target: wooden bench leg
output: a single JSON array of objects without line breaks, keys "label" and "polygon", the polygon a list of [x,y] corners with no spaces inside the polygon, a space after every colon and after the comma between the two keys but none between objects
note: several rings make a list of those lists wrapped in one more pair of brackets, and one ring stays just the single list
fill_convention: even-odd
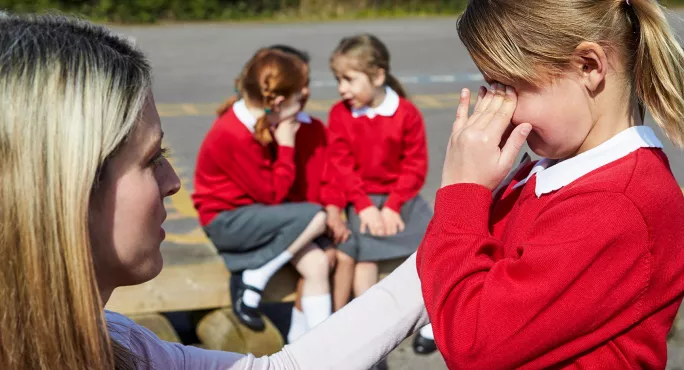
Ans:
[{"label": "wooden bench leg", "polygon": [[197,326],[197,336],[202,342],[203,348],[224,351],[242,353],[251,353],[257,357],[268,355],[278,352],[285,345],[282,337],[278,330],[270,320],[265,316],[264,319],[266,326],[265,330],[261,332],[256,332],[241,324],[233,312],[231,307],[214,310],[200,320]]},{"label": "wooden bench leg", "polygon": [[160,314],[156,313],[149,314],[145,314],[129,315],[128,317],[135,322],[151,331],[164,341],[180,343],[181,342],[179,337],[172,325],[167,318]]}]

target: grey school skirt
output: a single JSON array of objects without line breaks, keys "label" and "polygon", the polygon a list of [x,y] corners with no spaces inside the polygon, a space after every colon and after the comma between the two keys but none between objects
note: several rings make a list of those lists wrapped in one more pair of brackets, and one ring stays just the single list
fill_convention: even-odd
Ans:
[{"label": "grey school skirt", "polygon": [[[401,217],[405,224],[404,231],[390,237],[374,237],[368,233],[360,234],[360,220],[353,206],[348,206],[346,210],[348,219],[348,226],[351,231],[351,235],[347,242],[339,246],[338,249],[360,262],[376,262],[411,256],[416,251],[423,238],[433,213],[427,202],[419,195],[410,200],[403,205],[400,212]],[[388,196],[384,195],[371,195],[370,199],[378,208],[382,208]]]},{"label": "grey school skirt", "polygon": [[305,229],[319,211],[323,208],[315,203],[288,203],[270,206],[258,204],[243,207],[233,210],[220,213],[204,230],[224,259],[227,269],[232,272],[237,272],[249,269],[259,268],[286,250]]}]

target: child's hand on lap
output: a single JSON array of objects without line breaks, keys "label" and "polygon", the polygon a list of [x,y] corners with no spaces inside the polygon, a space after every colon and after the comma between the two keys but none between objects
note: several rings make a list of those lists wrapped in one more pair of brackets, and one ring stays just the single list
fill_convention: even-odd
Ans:
[{"label": "child's hand on lap", "polygon": [[360,233],[363,234],[370,230],[370,234],[374,236],[386,236],[384,221],[381,214],[379,209],[375,206],[371,206],[364,209],[358,214],[360,219]]},{"label": "child's hand on lap", "polygon": [[399,213],[389,208],[385,207],[381,210],[381,214],[385,228],[386,234],[387,236],[391,236],[403,231],[405,227],[405,225]]},{"label": "child's hand on lap", "polygon": [[473,114],[469,118],[470,93],[467,89],[463,89],[447,151],[443,170],[442,187],[460,183],[471,183],[483,185],[492,191],[498,186],[512,168],[516,157],[524,144],[532,128],[529,123],[523,123],[516,126],[507,138],[504,138],[511,124],[511,120],[517,104],[517,95],[513,88],[495,83],[490,91],[481,87]]},{"label": "child's hand on lap", "polygon": [[335,245],[338,245],[346,242],[348,239],[351,233],[346,224],[342,218],[342,211],[338,207],[334,206],[327,206],[326,209],[327,217],[327,221],[328,235],[332,238]]}]

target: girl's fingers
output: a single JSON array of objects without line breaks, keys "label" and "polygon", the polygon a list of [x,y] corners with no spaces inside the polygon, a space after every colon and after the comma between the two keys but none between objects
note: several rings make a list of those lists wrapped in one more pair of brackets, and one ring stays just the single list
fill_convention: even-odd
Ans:
[{"label": "girl's fingers", "polygon": [[398,228],[398,232],[403,232],[405,229],[405,222],[404,224],[403,220],[399,220]]},{"label": "girl's fingers", "polygon": [[504,136],[511,123],[512,118],[517,106],[517,96],[513,88],[507,85],[500,100],[501,102],[499,107],[487,124],[487,130],[491,132],[492,135],[497,135],[500,137]]},{"label": "girl's fingers", "polygon": [[452,132],[456,132],[465,125],[468,120],[468,116],[470,103],[470,97],[471,95],[469,89],[463,89],[461,92],[459,104],[457,108],[456,117],[452,127]]},{"label": "girl's fingers", "polygon": [[368,228],[368,224],[366,222],[362,221],[361,220],[360,227],[360,232],[361,234],[365,234],[367,232]]},{"label": "girl's fingers", "polygon": [[533,127],[528,123],[524,123],[519,125],[512,131],[501,152],[501,155],[499,159],[499,166],[508,172],[513,166],[515,159],[522,148]]},{"label": "girl's fingers", "polygon": [[481,113],[473,124],[477,125],[479,127],[483,128],[489,126],[490,123],[498,114],[499,109],[501,108],[504,102],[506,95],[506,90],[503,84],[495,83],[491,91],[492,97],[489,103],[482,113]]},{"label": "girl's fingers", "polygon": [[481,86],[481,90],[484,94],[480,101],[476,105],[473,111],[473,113],[468,121],[468,124],[471,124],[477,120],[487,109],[489,105],[495,96],[495,90],[492,88],[488,90]]},{"label": "girl's fingers", "polygon": [[483,86],[480,86],[478,90],[477,99],[475,105],[476,108],[479,105],[486,94],[487,93],[487,89]]}]

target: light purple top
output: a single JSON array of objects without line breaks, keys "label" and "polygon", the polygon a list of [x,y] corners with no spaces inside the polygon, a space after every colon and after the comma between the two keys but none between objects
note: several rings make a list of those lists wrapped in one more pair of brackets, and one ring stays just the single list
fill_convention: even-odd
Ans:
[{"label": "light purple top", "polygon": [[163,370],[306,370],[366,370],[385,356],[417,329],[427,324],[428,320],[422,298],[414,254],[389,276],[291,345],[286,346],[276,354],[259,358],[250,355],[208,350],[162,341],[155,334],[122,315],[109,311],[104,311],[111,337],[139,357],[150,364],[152,369]]}]

